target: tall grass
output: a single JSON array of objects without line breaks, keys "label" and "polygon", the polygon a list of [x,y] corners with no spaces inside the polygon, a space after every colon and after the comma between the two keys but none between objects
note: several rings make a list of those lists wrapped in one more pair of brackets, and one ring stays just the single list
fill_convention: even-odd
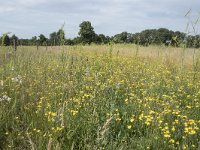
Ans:
[{"label": "tall grass", "polygon": [[[167,149],[196,149],[200,148],[200,114],[199,110],[200,102],[200,68],[196,67],[196,75],[195,82],[193,82],[191,63],[192,58],[189,49],[185,57],[187,58],[186,65],[183,72],[179,72],[181,60],[181,49],[168,48],[165,53],[158,54],[158,50],[162,52],[158,47],[151,47],[147,48],[136,46],[136,51],[133,45],[127,45],[97,46],[83,46],[67,47],[67,50],[62,50],[58,47],[52,50],[46,50],[42,46],[39,52],[33,47],[18,48],[15,59],[11,59],[4,61],[0,64],[0,125],[0,149],[91,149]],[[137,47],[141,50],[136,56]]]}]

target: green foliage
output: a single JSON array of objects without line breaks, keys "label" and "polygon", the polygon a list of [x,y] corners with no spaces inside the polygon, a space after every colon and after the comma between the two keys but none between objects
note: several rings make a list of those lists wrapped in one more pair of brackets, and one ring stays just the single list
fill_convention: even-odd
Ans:
[{"label": "green foliage", "polygon": [[40,34],[39,37],[39,41],[40,45],[46,45],[47,41],[47,38],[42,34]]},{"label": "green foliage", "polygon": [[64,23],[58,31],[57,34],[59,41],[59,45],[64,45],[65,43],[65,35],[64,28],[65,24]]},{"label": "green foliage", "polygon": [[9,46],[11,42],[9,36],[7,35],[11,34],[9,32],[4,34],[3,33],[2,39],[1,37],[2,43],[1,45],[4,46]]},{"label": "green foliage", "polygon": [[11,45],[18,45],[18,38],[14,33],[10,38]]},{"label": "green foliage", "polygon": [[77,45],[82,43],[82,41],[81,37],[76,37],[73,39],[73,43]]},{"label": "green foliage", "polygon": [[78,34],[80,35],[81,40],[83,44],[90,44],[95,41],[95,34],[94,29],[91,24],[92,23],[88,21],[84,21],[79,25],[80,29],[80,30]]},{"label": "green foliage", "polygon": [[49,41],[53,47],[54,46],[59,45],[59,40],[56,32],[54,32],[50,34]]},{"label": "green foliage", "polygon": [[33,37],[32,37],[30,41],[31,41],[32,45],[37,45],[37,37],[35,36]]},{"label": "green foliage", "polygon": [[[195,29],[198,24],[197,24],[199,21],[199,17],[193,24],[193,22],[189,17],[189,23],[191,27],[192,25],[193,32],[190,32],[187,34],[179,31],[175,31],[169,30],[165,28],[153,29],[147,29],[142,31],[138,33],[129,33],[125,31],[121,33],[115,35],[111,37],[100,34],[95,33],[94,29],[90,21],[84,21],[79,25],[80,29],[78,33],[79,36],[76,37],[72,39],[66,39],[65,36],[64,27],[64,23],[61,27],[57,32],[53,32],[49,35],[49,39],[47,38],[42,34],[41,33],[38,40],[36,36],[31,39],[19,39],[17,40],[19,45],[36,45],[37,41],[41,45],[49,45],[53,46],[64,45],[68,45],[89,44],[93,43],[100,44],[106,44],[111,42],[111,41],[115,43],[131,43],[145,46],[154,45],[164,45],[169,46],[180,47],[184,46],[189,48],[193,47],[194,48],[200,48],[200,35],[197,34]],[[12,39],[8,39],[10,38],[5,34],[1,39],[2,39],[2,44],[9,46],[8,45],[12,44]]]},{"label": "green foliage", "polygon": [[133,38],[131,33],[123,32],[122,33],[115,35],[112,39],[114,43],[132,43],[133,42]]},{"label": "green foliage", "polygon": [[51,33],[49,37],[49,45],[56,46],[60,45],[64,45],[65,43],[65,39],[66,41],[65,37],[64,26],[64,24],[63,24],[60,29],[56,32]]}]

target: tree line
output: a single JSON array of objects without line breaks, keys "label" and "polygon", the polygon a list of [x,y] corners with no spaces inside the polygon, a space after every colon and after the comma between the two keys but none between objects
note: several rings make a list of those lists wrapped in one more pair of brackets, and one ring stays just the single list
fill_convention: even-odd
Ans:
[{"label": "tree line", "polygon": [[46,35],[41,34],[37,37],[38,36],[35,36],[30,39],[24,39],[18,38],[15,34],[11,36],[7,34],[0,37],[0,41],[2,41],[0,45],[8,46],[13,45],[34,46],[34,45],[41,46],[53,46],[66,45],[89,44],[93,43],[97,44],[120,43],[131,43],[145,46],[152,45],[169,45],[173,46],[178,47],[183,45],[187,47],[199,48],[200,46],[200,35],[188,35],[185,33],[179,31],[175,31],[169,30],[165,28],[155,29],[147,29],[143,31],[136,33],[132,33],[124,32],[117,34],[113,36],[107,36],[103,34],[99,34],[95,33],[94,29],[90,21],[83,21],[79,26],[80,30],[79,28],[78,36],[72,39],[68,38],[65,38],[65,33],[63,29],[63,27],[56,32],[51,33],[48,38],[44,36]]}]

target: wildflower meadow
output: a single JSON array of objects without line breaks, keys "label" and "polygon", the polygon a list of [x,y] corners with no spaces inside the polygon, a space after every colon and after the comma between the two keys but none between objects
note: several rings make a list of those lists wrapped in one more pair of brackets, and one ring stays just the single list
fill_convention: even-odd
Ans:
[{"label": "wildflower meadow", "polygon": [[[45,149],[52,150],[80,150],[84,149],[93,150],[182,150],[186,149],[191,150],[200,149],[200,57],[198,49],[193,57],[192,49],[175,48],[160,46],[142,47],[135,45],[105,45],[103,46],[78,46],[48,47],[48,49],[42,47],[38,50],[34,47],[21,47],[15,52],[4,47],[0,52],[0,149],[5,150],[19,150],[24,149],[41,150]],[[12,51],[8,58],[6,54],[10,51]]]}]

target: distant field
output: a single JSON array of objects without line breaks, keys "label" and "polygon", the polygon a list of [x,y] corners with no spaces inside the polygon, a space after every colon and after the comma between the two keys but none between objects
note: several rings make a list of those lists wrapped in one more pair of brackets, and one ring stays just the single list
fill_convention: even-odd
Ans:
[{"label": "distant field", "polygon": [[48,47],[39,47],[39,51],[34,47],[18,47],[17,53],[13,53],[11,47],[0,47],[0,149],[15,149],[19,150],[24,149],[41,150],[45,149],[52,150],[66,149],[113,150],[142,150],[146,149],[157,150],[179,150],[186,149],[193,150],[200,149],[200,56],[200,50],[189,49],[160,46],[141,47],[136,45],[92,45],[90,46],[82,46]]},{"label": "distant field", "polygon": [[[128,56],[133,57],[137,56],[145,58],[161,58],[165,59],[165,58],[174,62],[178,63],[182,62],[182,58],[184,58],[184,62],[188,64],[192,64],[193,62],[193,57],[194,49],[196,52],[195,57],[199,57],[200,55],[200,49],[184,48],[169,47],[163,46],[153,46],[145,47],[132,44],[122,44],[116,45],[118,44],[114,45],[101,45],[83,46],[79,45],[75,46],[65,46],[64,48],[65,51],[74,52],[90,53],[97,54],[101,54],[109,52],[112,48],[112,54],[116,56],[117,55],[122,56]],[[47,51],[54,52],[59,52],[63,50],[63,46],[62,48],[58,46],[54,47],[48,46]],[[26,49],[31,50],[36,50],[36,47],[32,47],[26,46],[28,47],[19,47],[19,49],[26,50]],[[46,51],[46,49],[46,47],[42,46],[44,47],[39,47],[40,51]]]}]

